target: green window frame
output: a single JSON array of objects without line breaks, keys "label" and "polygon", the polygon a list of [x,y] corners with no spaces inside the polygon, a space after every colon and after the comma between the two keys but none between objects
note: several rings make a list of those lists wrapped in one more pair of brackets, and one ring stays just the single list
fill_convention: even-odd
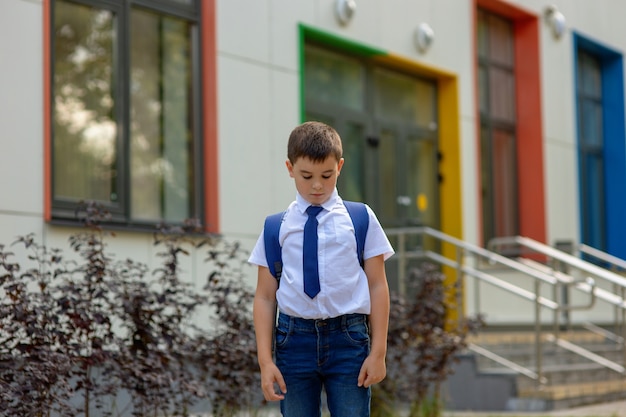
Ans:
[{"label": "green window frame", "polygon": [[83,201],[96,201],[112,214],[112,223],[126,227],[149,228],[161,223],[179,224],[190,218],[203,219],[202,131],[201,120],[200,31],[201,19],[200,0],[51,0],[51,104],[51,220],[75,222],[75,210]]}]

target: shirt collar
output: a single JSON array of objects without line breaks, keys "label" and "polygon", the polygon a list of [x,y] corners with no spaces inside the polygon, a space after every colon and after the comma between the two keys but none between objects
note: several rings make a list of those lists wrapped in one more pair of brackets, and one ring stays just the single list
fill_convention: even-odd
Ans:
[{"label": "shirt collar", "polygon": [[[325,210],[330,211],[334,206],[336,204],[341,201],[340,197],[339,197],[337,189],[335,188],[328,200],[321,205]],[[302,213],[305,213],[306,209],[312,204],[298,193],[296,193],[296,202],[298,210]]]}]

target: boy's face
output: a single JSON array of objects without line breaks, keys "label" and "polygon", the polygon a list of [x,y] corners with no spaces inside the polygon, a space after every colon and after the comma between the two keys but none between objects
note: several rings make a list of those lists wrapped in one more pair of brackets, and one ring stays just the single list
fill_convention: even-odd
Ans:
[{"label": "boy's face", "polygon": [[338,162],[334,157],[329,156],[322,162],[314,162],[310,159],[305,157],[298,158],[293,164],[287,159],[286,164],[289,174],[295,181],[295,185],[298,193],[310,203],[314,205],[320,205],[329,199],[335,188],[340,171],[344,161],[342,157]]}]

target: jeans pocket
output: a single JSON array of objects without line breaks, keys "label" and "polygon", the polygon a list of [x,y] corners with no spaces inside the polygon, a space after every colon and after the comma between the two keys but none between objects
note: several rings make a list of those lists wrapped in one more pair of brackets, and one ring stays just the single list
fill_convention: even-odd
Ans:
[{"label": "jeans pocket", "polygon": [[368,344],[370,339],[368,330],[367,326],[365,322],[359,322],[346,327],[344,333],[346,337],[350,342],[355,344],[360,345]]},{"label": "jeans pocket", "polygon": [[289,334],[288,328],[279,325],[276,329],[276,336],[275,344],[276,342],[276,347],[280,348],[285,346],[288,340]]}]

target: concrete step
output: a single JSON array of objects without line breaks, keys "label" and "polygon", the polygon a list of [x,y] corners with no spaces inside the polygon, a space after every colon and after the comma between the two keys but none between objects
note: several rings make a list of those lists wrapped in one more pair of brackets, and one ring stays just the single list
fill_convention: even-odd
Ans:
[{"label": "concrete step", "polygon": [[[515,373],[512,394],[506,402],[505,409],[512,411],[543,411],[560,409],[609,401],[626,399],[626,375],[571,351],[567,344],[557,343],[546,332],[542,337],[542,376],[546,378],[546,383],[541,385],[529,377]],[[494,332],[482,332],[469,338],[470,342],[532,371],[536,372],[536,348],[535,343],[536,333],[532,331],[498,331]],[[583,329],[559,332],[558,337],[594,354],[599,358],[619,364],[624,364],[624,353],[621,345],[608,339],[603,335]],[[488,375],[500,375],[504,378],[513,371],[509,368],[502,366],[490,359],[477,355],[475,359],[476,379],[477,383]]]},{"label": "concrete step", "polygon": [[[534,332],[501,332],[480,334],[471,338],[470,342],[519,365],[531,369],[536,368],[537,359]],[[620,364],[624,362],[624,350],[620,344],[607,340],[601,335],[587,331],[578,331],[574,332],[561,332],[558,338],[597,355],[606,360]],[[543,368],[553,366],[565,368],[569,365],[576,367],[592,361],[559,345],[547,334],[542,337],[541,347]],[[479,368],[491,368],[500,366],[489,359],[482,356],[477,358]]]},{"label": "concrete step", "polygon": [[[552,365],[543,367],[541,375],[547,379],[547,386],[588,382],[619,380],[623,379],[624,375],[607,368],[599,364],[591,362],[565,365]],[[536,381],[526,377],[521,377],[517,378],[517,389],[532,388],[536,386]],[[533,367],[532,370],[536,371]]]},{"label": "concrete step", "polygon": [[[476,334],[468,335],[468,342],[486,346],[490,345],[503,346],[516,346],[535,343],[536,335],[535,331],[484,331]],[[581,344],[594,343],[603,343],[607,340],[604,336],[587,330],[572,330],[560,332],[558,336],[573,343]],[[542,332],[542,341],[546,343],[548,339],[547,332]]]},{"label": "concrete step", "polygon": [[[581,363],[586,363],[591,361],[577,353],[552,345],[542,347],[542,364],[545,366],[555,365],[556,366],[577,365]],[[485,348],[491,352],[508,359],[522,366],[529,368],[535,368],[537,359],[534,346],[518,346],[513,348],[491,347],[479,346]],[[580,346],[588,351],[600,356],[604,359],[610,361],[621,364],[624,360],[624,353],[621,347],[604,345],[606,346]],[[479,367],[486,368],[496,366],[493,361],[488,358],[482,357],[478,358]]]},{"label": "concrete step", "polygon": [[542,401],[546,403],[547,409],[558,409],[567,408],[584,405],[618,400],[626,398],[626,379],[623,378],[618,380],[584,382],[546,386],[542,386],[531,388],[518,389],[517,398],[522,399],[526,402],[530,400],[535,402]]}]

